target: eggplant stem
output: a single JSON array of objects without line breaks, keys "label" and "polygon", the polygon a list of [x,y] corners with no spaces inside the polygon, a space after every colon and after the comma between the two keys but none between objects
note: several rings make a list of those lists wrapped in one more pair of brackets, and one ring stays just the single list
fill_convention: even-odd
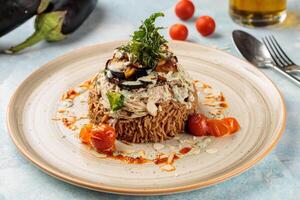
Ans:
[{"label": "eggplant stem", "polygon": [[37,14],[40,14],[44,12],[48,7],[50,3],[49,0],[41,0],[40,4],[37,11]]},{"label": "eggplant stem", "polygon": [[9,53],[16,53],[24,49],[37,43],[41,41],[45,38],[44,34],[41,32],[36,32],[33,34],[23,42],[16,46],[10,48],[10,49],[5,52]]},{"label": "eggplant stem", "polygon": [[66,11],[57,11],[55,12],[45,13],[37,16],[35,22],[35,27],[36,31],[28,38],[23,42],[20,44],[5,51],[7,53],[16,53],[39,42],[43,40],[50,41],[58,41],[63,39],[66,37],[63,33],[62,35],[61,31]]}]

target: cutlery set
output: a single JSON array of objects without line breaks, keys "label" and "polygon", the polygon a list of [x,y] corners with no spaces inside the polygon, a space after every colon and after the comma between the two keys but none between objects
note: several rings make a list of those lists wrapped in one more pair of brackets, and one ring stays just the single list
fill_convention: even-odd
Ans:
[{"label": "cutlery set", "polygon": [[269,36],[262,37],[262,42],[253,36],[246,32],[239,30],[235,30],[232,34],[233,40],[238,50],[244,58],[257,67],[262,68],[271,68],[276,70],[281,73],[287,77],[291,80],[300,85],[300,77],[299,79],[300,71],[300,66],[294,63],[287,55],[277,41],[273,35]]}]

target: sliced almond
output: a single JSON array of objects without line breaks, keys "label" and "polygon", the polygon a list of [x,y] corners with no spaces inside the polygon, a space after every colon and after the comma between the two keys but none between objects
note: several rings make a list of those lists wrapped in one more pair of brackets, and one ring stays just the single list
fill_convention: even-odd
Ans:
[{"label": "sliced almond", "polygon": [[161,154],[159,157],[161,159],[169,157],[165,154]]},{"label": "sliced almond", "polygon": [[214,154],[218,152],[218,149],[212,148],[211,149],[207,149],[204,151],[210,154]]},{"label": "sliced almond", "polygon": [[145,151],[144,150],[140,150],[139,152],[138,150],[138,154],[143,158],[147,157],[145,155]]},{"label": "sliced almond", "polygon": [[64,113],[66,110],[67,109],[58,109],[58,113]]},{"label": "sliced almond", "polygon": [[162,166],[159,168],[163,171],[170,172],[175,170],[176,169],[173,165],[167,164]]},{"label": "sliced almond", "polygon": [[157,111],[158,109],[154,102],[152,101],[148,101],[146,107],[147,110],[150,115],[155,116],[157,115]]},{"label": "sliced almond", "polygon": [[193,140],[189,140],[187,139],[183,141],[183,143],[192,144],[194,144],[194,141]]},{"label": "sliced almond", "polygon": [[192,154],[197,155],[200,153],[200,149],[198,148],[193,148],[192,153]]},{"label": "sliced almond", "polygon": [[175,154],[173,151],[169,156],[167,162],[168,164],[172,164],[174,159]]}]

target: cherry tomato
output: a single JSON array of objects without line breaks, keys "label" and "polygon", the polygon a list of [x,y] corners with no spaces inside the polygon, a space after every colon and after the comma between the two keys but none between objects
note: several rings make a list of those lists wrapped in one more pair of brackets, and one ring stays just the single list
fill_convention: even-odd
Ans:
[{"label": "cherry tomato", "polygon": [[89,144],[90,144],[91,135],[92,125],[93,124],[87,124],[85,125],[81,128],[79,137],[82,143]]},{"label": "cherry tomato", "polygon": [[186,40],[186,39],[188,35],[188,30],[186,26],[182,24],[175,24],[171,26],[169,32],[170,37],[174,40]]},{"label": "cherry tomato", "polygon": [[205,136],[209,135],[209,130],[207,122],[207,117],[201,114],[194,114],[190,116],[188,120],[188,130],[192,135],[199,136]]},{"label": "cherry tomato", "polygon": [[239,123],[238,122],[235,118],[229,117],[230,118],[226,118],[222,119],[228,126],[230,130],[231,135],[233,133],[234,133],[240,129]]},{"label": "cherry tomato", "polygon": [[114,128],[107,124],[102,124],[99,126],[94,126],[91,132],[91,144],[98,152],[102,152],[103,153],[113,151],[115,147],[116,133]]},{"label": "cherry tomato", "polygon": [[227,135],[231,133],[230,131],[230,127],[227,125],[225,121],[216,119],[211,119],[207,120],[207,126],[209,127],[209,131],[210,135],[217,137],[221,137],[225,135]]},{"label": "cherry tomato", "polygon": [[215,29],[215,23],[214,19],[209,16],[203,16],[199,17],[196,21],[196,28],[200,34],[204,35],[202,36],[207,36],[213,33]]},{"label": "cherry tomato", "polygon": [[193,16],[195,9],[194,5],[191,1],[187,0],[182,0],[177,3],[175,8],[175,12],[178,17],[183,20],[187,20],[191,18]]}]

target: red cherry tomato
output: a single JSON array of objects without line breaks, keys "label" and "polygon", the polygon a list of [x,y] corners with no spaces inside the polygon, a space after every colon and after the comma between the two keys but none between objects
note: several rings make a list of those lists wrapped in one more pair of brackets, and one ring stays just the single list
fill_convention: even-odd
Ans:
[{"label": "red cherry tomato", "polygon": [[91,132],[91,145],[99,152],[105,153],[106,152],[110,152],[114,150],[115,146],[116,135],[115,130],[114,128],[107,124],[102,124],[102,125],[94,127],[93,128]]},{"label": "red cherry tomato", "polygon": [[169,32],[170,37],[174,40],[186,40],[186,39],[188,35],[188,30],[186,26],[182,24],[175,24],[171,26]]},{"label": "red cherry tomato", "polygon": [[187,20],[191,18],[193,16],[195,9],[194,5],[191,1],[187,0],[182,0],[177,3],[175,8],[175,12],[178,17],[183,20]]},{"label": "red cherry tomato", "polygon": [[190,134],[197,136],[205,136],[209,135],[209,128],[207,122],[207,117],[201,114],[194,114],[190,116],[188,120],[188,130]]},{"label": "red cherry tomato", "polygon": [[203,16],[199,17],[196,21],[196,28],[200,34],[204,35],[202,36],[207,36],[213,33],[215,29],[215,23],[214,19],[209,16]]},{"label": "red cherry tomato", "polygon": [[230,134],[237,132],[240,128],[238,121],[234,118],[230,117],[228,118],[224,118],[223,120],[228,126],[230,130]]}]

